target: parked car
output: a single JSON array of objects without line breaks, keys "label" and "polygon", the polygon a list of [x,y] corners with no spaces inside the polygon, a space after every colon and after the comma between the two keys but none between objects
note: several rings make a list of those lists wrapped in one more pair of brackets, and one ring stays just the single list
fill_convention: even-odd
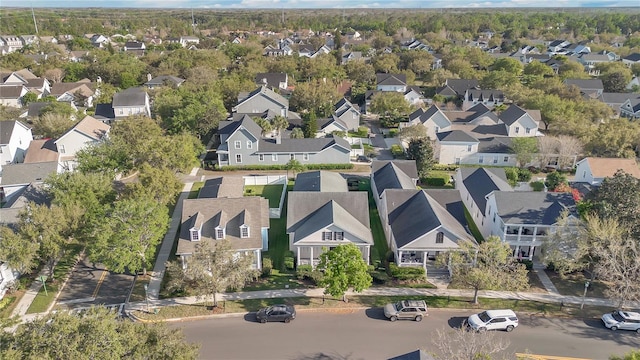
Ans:
[{"label": "parked car", "polygon": [[371,163],[371,159],[366,156],[362,155],[359,155],[356,159],[357,162]]},{"label": "parked car", "polygon": [[428,310],[425,301],[421,300],[405,300],[395,303],[390,303],[384,306],[384,315],[391,321],[395,321],[399,319],[421,321],[423,317],[428,316]]},{"label": "parked car", "polygon": [[614,331],[619,329],[624,330],[628,330],[635,331],[640,333],[640,313],[635,312],[631,312],[619,310],[612,311],[614,312],[604,314],[601,319],[606,327]]},{"label": "parked car", "polygon": [[489,330],[503,330],[510,332],[516,327],[518,326],[518,319],[515,313],[511,310],[487,310],[477,314],[471,315],[467,320],[467,325],[473,330],[481,332]]},{"label": "parked car", "polygon": [[264,308],[258,311],[256,315],[258,322],[262,323],[271,322],[275,321],[288,323],[292,320],[295,319],[296,313],[294,306],[282,304],[278,304]]}]

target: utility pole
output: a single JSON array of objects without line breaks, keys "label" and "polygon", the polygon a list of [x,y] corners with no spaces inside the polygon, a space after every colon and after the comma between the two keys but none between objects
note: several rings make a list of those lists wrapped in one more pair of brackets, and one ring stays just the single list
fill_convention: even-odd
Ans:
[{"label": "utility pole", "polygon": [[32,9],[32,15],[34,23],[36,35],[38,35],[38,31],[37,24],[34,11],[33,6]]}]

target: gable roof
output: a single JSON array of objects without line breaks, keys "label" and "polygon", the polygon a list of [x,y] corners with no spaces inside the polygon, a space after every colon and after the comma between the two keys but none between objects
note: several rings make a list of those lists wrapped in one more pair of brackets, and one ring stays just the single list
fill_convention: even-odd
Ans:
[{"label": "gable roof", "polygon": [[496,211],[505,223],[516,224],[528,224],[551,225],[555,224],[559,216],[566,210],[573,212],[575,209],[575,202],[571,193],[535,192],[497,191],[493,193],[495,197],[497,207]]},{"label": "gable roof", "polygon": [[57,172],[58,166],[58,161],[52,161],[50,162],[27,163],[11,164],[7,164],[2,167],[1,185],[5,185],[30,184],[31,183],[44,181],[49,175]]},{"label": "gable roof", "polygon": [[268,98],[272,101],[288,109],[289,105],[289,101],[285,98],[279,94],[270,89],[269,87],[262,85],[253,91],[249,93],[245,98],[239,99],[238,104],[234,108],[234,109],[246,102],[259,95],[261,95]]},{"label": "gable roof", "polygon": [[445,84],[447,86],[454,91],[456,95],[462,95],[469,89],[479,88],[479,81],[476,79],[446,79]]},{"label": "gable roof", "polygon": [[[86,116],[72,128],[68,131],[77,131],[97,141],[102,139],[110,130],[110,126],[90,116]],[[63,135],[59,138],[61,138],[65,135]]]},{"label": "gable roof", "polygon": [[58,155],[57,147],[52,139],[42,139],[40,140],[32,140],[28,147],[23,163],[36,163],[58,161]]},{"label": "gable roof", "polygon": [[460,191],[456,189],[426,189],[425,192],[434,199],[466,229],[469,227],[464,213],[464,204],[461,198]]},{"label": "gable roof", "polygon": [[19,221],[20,212],[30,203],[34,203],[37,205],[50,205],[51,199],[43,189],[43,184],[29,184],[29,185],[19,190],[8,196],[5,200],[7,201],[0,210],[0,224],[4,224],[16,230],[15,227]]},{"label": "gable roof", "polygon": [[288,78],[287,73],[257,73],[255,77],[255,83],[259,85],[265,85],[271,88],[279,88],[280,83],[287,82]]},{"label": "gable roof", "polygon": [[50,94],[54,96],[59,96],[65,93],[74,93],[79,92],[83,96],[87,97],[91,96],[95,94],[95,92],[92,88],[92,83],[82,82],[64,83],[60,82],[58,83],[54,83],[51,87]]},{"label": "gable roof", "polygon": [[462,182],[467,191],[479,209],[484,213],[486,206],[486,196],[494,191],[513,191],[508,182],[505,172],[503,168],[471,168],[463,167],[458,170],[461,174]]},{"label": "gable roof", "polygon": [[394,236],[397,248],[402,248],[424,235],[440,227],[444,228],[451,233],[458,237],[454,242],[458,240],[472,240],[464,227],[444,208],[432,197],[423,190],[400,190],[392,189],[387,192],[388,216],[389,225]]},{"label": "gable roof", "polygon": [[404,74],[396,74],[378,73],[380,74],[376,74],[376,84],[379,85],[406,85],[406,75]]},{"label": "gable roof", "polygon": [[499,115],[499,119],[504,123],[509,126],[511,125],[528,113],[518,106],[514,104],[512,104],[505,110]]},{"label": "gable roof", "polygon": [[0,85],[0,99],[17,99],[21,97],[23,93],[23,91],[27,89],[22,85]]},{"label": "gable roof", "polygon": [[104,103],[100,104],[96,104],[96,106],[94,114],[94,118],[99,119],[114,119],[115,117],[115,113],[112,104]]},{"label": "gable roof", "polygon": [[262,129],[255,122],[250,116],[245,114],[241,119],[233,121],[221,121],[219,125],[219,134],[224,134],[230,136],[235,132],[241,127],[245,128],[256,140],[259,140],[262,133]]},{"label": "gable roof", "polygon": [[288,193],[287,216],[287,233],[296,232],[295,236],[298,240],[319,229],[332,223],[370,243],[374,243],[370,230],[369,219],[368,196],[366,192],[353,191],[349,192],[319,192],[293,191]]},{"label": "gable roof", "polygon": [[444,142],[473,142],[477,144],[478,140],[469,134],[464,131],[460,130],[451,130],[453,131],[440,132],[436,134],[439,141]]},{"label": "gable roof", "polygon": [[307,138],[297,139],[285,138],[281,139],[281,143],[277,144],[275,139],[262,139],[259,141],[257,153],[306,153],[319,152],[333,146],[338,146],[350,152],[350,144],[344,139],[337,136],[330,136],[332,137],[320,138]]},{"label": "gable roof", "polygon": [[178,86],[183,83],[185,79],[170,75],[160,75],[162,76],[157,76],[146,82],[144,85],[149,86],[159,86],[163,85],[168,82],[168,83],[172,83]]},{"label": "gable roof", "polygon": [[626,173],[640,179],[640,169],[635,159],[617,158],[604,158],[588,157],[578,162],[578,164],[582,162],[587,162],[594,177],[599,178],[612,177],[618,170],[622,170]]},{"label": "gable roof", "polygon": [[331,192],[348,192],[348,188],[346,180],[338,173],[327,171],[311,171],[297,174],[294,184],[293,191]]},{"label": "gable roof", "polygon": [[636,62],[640,62],[640,53],[632,53],[622,59],[629,61]]},{"label": "gable roof", "polygon": [[114,94],[113,98],[112,107],[129,106],[141,106],[146,105],[147,93],[140,87],[133,87]]},{"label": "gable roof", "polygon": [[203,186],[199,191],[197,199],[208,198],[231,197],[242,197],[244,192],[244,186],[243,181],[238,181],[237,179],[233,179],[229,177],[220,177],[206,180]]},{"label": "gable roof", "polygon": [[375,183],[378,196],[381,196],[384,191],[388,189],[416,189],[415,181],[418,177],[416,163],[414,160],[386,160],[388,161],[373,160],[372,167],[373,180]]},{"label": "gable roof", "polygon": [[15,120],[7,120],[9,121],[4,121],[0,122],[0,144],[7,144],[10,142],[12,133],[17,121]]},{"label": "gable roof", "polygon": [[599,90],[603,90],[604,88],[602,80],[598,79],[565,79],[564,82],[567,86],[572,85],[576,86],[582,90],[592,90],[596,89]]}]

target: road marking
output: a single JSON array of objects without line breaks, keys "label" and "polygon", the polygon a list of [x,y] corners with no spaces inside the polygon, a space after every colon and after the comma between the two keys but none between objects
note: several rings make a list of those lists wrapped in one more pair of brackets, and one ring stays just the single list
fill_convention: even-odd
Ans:
[{"label": "road marking", "polygon": [[542,355],[530,354],[516,353],[516,355],[518,359],[529,360],[591,360],[593,359],[580,358],[566,357],[560,356]]},{"label": "road marking", "polygon": [[92,295],[93,298],[95,298],[104,280],[108,273],[108,271],[104,270],[103,269],[101,276],[95,289]]}]

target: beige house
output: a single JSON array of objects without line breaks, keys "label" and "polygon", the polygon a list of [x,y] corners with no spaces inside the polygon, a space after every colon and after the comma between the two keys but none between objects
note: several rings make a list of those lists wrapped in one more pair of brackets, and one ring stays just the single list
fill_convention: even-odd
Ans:
[{"label": "beige house", "polygon": [[59,155],[59,161],[66,171],[72,171],[77,167],[76,156],[77,152],[93,144],[96,144],[104,139],[109,134],[110,126],[90,116],[86,117],[69,130],[55,141]]},{"label": "beige house", "polygon": [[575,182],[587,183],[593,185],[598,185],[607,177],[612,177],[619,169],[637,178],[640,178],[640,169],[635,159],[615,158],[605,158],[587,157],[577,162],[576,169]]}]

